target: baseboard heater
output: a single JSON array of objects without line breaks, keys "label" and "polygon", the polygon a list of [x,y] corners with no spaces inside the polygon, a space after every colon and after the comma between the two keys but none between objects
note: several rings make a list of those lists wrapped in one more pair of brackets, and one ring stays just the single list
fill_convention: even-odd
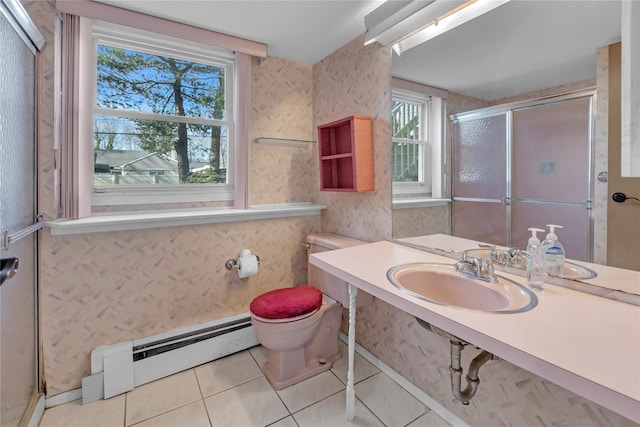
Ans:
[{"label": "baseboard heater", "polygon": [[138,386],[249,348],[258,345],[248,312],[240,315],[176,330],[142,339],[98,347],[91,351],[91,375],[82,379],[82,392],[83,404],[117,395],[132,390]]}]

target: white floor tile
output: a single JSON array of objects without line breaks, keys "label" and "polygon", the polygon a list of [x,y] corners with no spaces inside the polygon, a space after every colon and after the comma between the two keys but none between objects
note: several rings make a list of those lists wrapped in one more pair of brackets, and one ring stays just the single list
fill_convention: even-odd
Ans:
[{"label": "white floor tile", "polygon": [[384,426],[382,422],[357,399],[355,403],[355,419],[352,421],[346,421],[346,392],[343,391],[321,401],[292,415],[300,427],[363,427]]},{"label": "white floor tile", "polygon": [[84,405],[82,404],[82,400],[78,400],[65,404],[46,409],[40,422],[39,427],[85,427],[89,425],[97,427],[102,427],[123,426],[125,418],[125,394],[104,400],[100,400]]},{"label": "white floor tile", "polygon": [[267,380],[263,377],[241,385],[206,398],[205,403],[208,412],[214,426],[235,427],[266,426],[286,417],[290,414]]},{"label": "white floor tile", "polygon": [[207,397],[220,392],[263,376],[262,372],[249,352],[244,351],[239,353],[233,354],[228,356],[194,368],[195,373],[203,396]]},{"label": "white floor tile", "polygon": [[194,371],[191,369],[173,375],[138,387],[126,394],[126,425],[128,426],[164,413],[197,401],[202,399]]},{"label": "white floor tile", "polygon": [[329,370],[277,392],[280,397],[292,414],[323,399],[344,389],[344,384],[333,374]]},{"label": "white floor tile", "polygon": [[141,422],[135,425],[135,427],[177,427],[181,426],[196,427],[212,427],[203,401],[201,400],[196,402],[157,416]]},{"label": "white floor tile", "polygon": [[430,411],[425,414],[407,426],[408,427],[451,427],[446,421],[441,418],[435,413],[432,411]]},{"label": "white floor tile", "polygon": [[263,346],[259,345],[248,350],[255,360],[261,370],[262,370],[265,362],[269,360],[269,350]]},{"label": "white floor tile", "polygon": [[298,427],[298,425],[295,421],[292,416],[283,419],[279,421],[269,425],[268,427]]},{"label": "white floor tile", "polygon": [[[376,374],[381,371],[359,354],[355,352],[354,359],[354,381],[357,383]],[[348,361],[348,346],[340,341],[340,347],[342,354],[342,358],[334,363],[334,365],[331,370],[346,386],[347,381]]]},{"label": "white floor tile", "polygon": [[382,374],[378,374],[355,385],[356,396],[387,426],[404,426],[427,412],[428,408],[387,376]]},{"label": "white floor tile", "polygon": [[346,345],[340,343],[344,358],[334,364],[333,369],[278,392],[274,390],[260,371],[260,366],[268,357],[268,350],[260,346],[139,387],[127,394],[82,405],[80,400],[45,410],[39,427],[118,427],[135,425],[139,427],[199,426],[250,427],[291,427],[378,426],[449,427],[447,423],[409,394],[365,359],[356,354],[355,365],[356,392],[355,421],[346,422],[345,386],[338,376],[346,383]]}]

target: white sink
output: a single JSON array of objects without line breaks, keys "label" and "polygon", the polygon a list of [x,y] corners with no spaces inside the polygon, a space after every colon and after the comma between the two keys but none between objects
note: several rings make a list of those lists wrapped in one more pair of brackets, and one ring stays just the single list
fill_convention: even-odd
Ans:
[{"label": "white sink", "polygon": [[502,276],[496,275],[497,282],[493,283],[461,275],[456,272],[453,265],[436,263],[411,263],[395,266],[388,270],[387,276],[391,283],[403,291],[412,296],[432,303],[464,309],[495,313],[516,313],[530,310],[537,305],[537,297],[530,289]]}]

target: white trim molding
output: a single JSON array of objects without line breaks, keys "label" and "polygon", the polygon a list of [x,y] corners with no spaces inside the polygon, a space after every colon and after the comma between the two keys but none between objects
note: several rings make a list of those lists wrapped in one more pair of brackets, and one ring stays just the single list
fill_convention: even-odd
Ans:
[{"label": "white trim molding", "polygon": [[79,219],[60,219],[46,222],[53,235],[61,235],[117,231],[156,228],[230,222],[303,216],[319,215],[326,206],[318,205],[309,202],[272,205],[258,205],[252,206],[247,209],[237,209],[229,207],[150,211],[137,211],[133,212],[94,214],[93,216]]}]

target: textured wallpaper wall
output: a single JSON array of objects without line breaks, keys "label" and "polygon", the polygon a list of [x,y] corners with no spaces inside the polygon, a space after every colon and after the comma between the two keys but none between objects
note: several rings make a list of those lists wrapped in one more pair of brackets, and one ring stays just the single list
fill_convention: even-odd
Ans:
[{"label": "textured wallpaper wall", "polygon": [[407,237],[413,237],[439,233],[444,234],[451,234],[451,212],[450,205],[445,206],[402,209],[393,209],[393,228],[392,232],[395,239],[401,239]]},{"label": "textured wallpaper wall", "polygon": [[[314,113],[314,127],[353,115],[372,116],[375,191],[359,193],[319,192],[317,202],[329,207],[323,213],[323,231],[336,233],[370,242],[391,237],[391,189],[390,166],[391,147],[390,126],[391,87],[390,64],[391,58],[388,50],[378,45],[363,47],[362,35],[313,66],[314,79],[313,91]],[[316,159],[314,182],[318,182],[318,163]]]},{"label": "textured wallpaper wall", "polygon": [[[264,59],[254,59],[252,65],[252,101],[250,141],[260,137],[307,140],[317,140],[310,118],[313,113],[313,89],[312,66],[271,57]],[[314,149],[316,144],[310,143],[300,148],[265,145],[260,145],[250,142],[250,149],[250,205],[313,201],[319,187],[314,174],[317,153]]]},{"label": "textured wallpaper wall", "polygon": [[[175,329],[247,312],[250,300],[269,289],[306,283],[306,252],[301,245],[306,234],[320,230],[320,216],[306,216],[297,218],[255,221],[143,230],[60,236],[43,235],[41,265],[41,334],[48,391],[50,395],[80,387],[82,377],[90,373],[89,352],[97,346],[145,337]],[[249,248],[261,257],[260,274],[246,279],[239,279],[236,273],[227,271],[224,266],[225,259],[237,257],[243,248]]]}]

